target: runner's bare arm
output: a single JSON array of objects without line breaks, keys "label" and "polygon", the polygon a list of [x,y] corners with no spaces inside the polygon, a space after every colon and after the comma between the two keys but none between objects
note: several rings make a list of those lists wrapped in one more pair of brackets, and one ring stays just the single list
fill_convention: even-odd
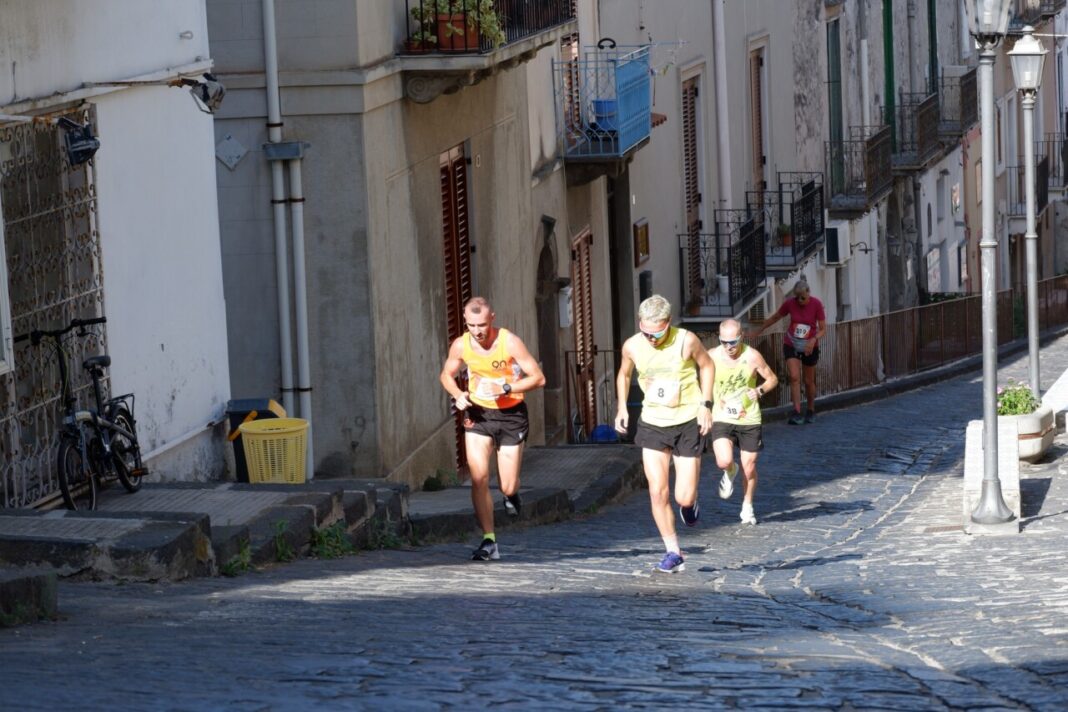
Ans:
[{"label": "runner's bare arm", "polygon": [[[712,401],[715,378],[715,365],[707,350],[703,346],[697,336],[689,331],[686,347],[689,352],[689,357],[693,359],[698,368],[699,374],[699,382],[702,394],[702,402],[708,402]],[[697,418],[701,434],[705,435],[710,431],[713,422],[711,409],[702,406],[698,411]]]},{"label": "runner's bare arm", "polygon": [[629,413],[627,409],[627,401],[629,393],[631,377],[634,365],[628,346],[630,341],[624,343],[621,353],[620,367],[616,379],[617,403],[617,412],[615,420],[615,429],[619,432],[623,433],[627,432],[629,421]]},{"label": "runner's bare arm", "polygon": [[812,353],[819,341],[826,334],[826,324],[824,320],[817,320],[815,333],[813,337],[809,339],[805,349],[805,354],[808,355]]},{"label": "runner's bare arm", "polygon": [[748,394],[751,400],[757,400],[757,397],[766,394],[775,388],[778,384],[778,377],[774,370],[770,368],[761,354],[755,349],[747,350],[752,354],[751,359],[751,363],[754,369],[764,380],[754,391]]},{"label": "runner's bare arm", "polygon": [[510,334],[508,348],[509,352],[523,371],[524,376],[511,384],[511,393],[523,393],[545,386],[545,377],[539,364],[529,352],[522,340],[514,334]]},{"label": "runner's bare arm", "polygon": [[463,365],[462,355],[463,351],[462,337],[455,340],[451,345],[439,379],[443,387],[455,401],[456,408],[462,411],[468,408],[470,404],[467,392],[460,389],[455,379]]},{"label": "runner's bare arm", "polygon": [[786,312],[781,308],[777,311],[763,323],[759,329],[752,331],[750,340],[756,340],[768,329],[780,320],[786,316]]}]

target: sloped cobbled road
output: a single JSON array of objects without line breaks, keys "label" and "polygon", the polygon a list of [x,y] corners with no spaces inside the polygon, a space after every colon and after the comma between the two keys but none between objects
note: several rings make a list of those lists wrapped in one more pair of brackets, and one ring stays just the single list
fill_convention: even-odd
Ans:
[{"label": "sloped cobbled road", "polygon": [[[1068,576],[1063,555],[1068,527],[1068,486],[1060,466],[1068,441],[1059,437],[1054,460],[1023,468],[1024,532],[1014,537],[967,537],[959,531],[965,420],[980,416],[979,375],[973,374],[876,403],[822,415],[812,426],[768,425],[755,528],[738,525],[740,486],[729,503],[717,499],[715,462],[705,460],[700,526],[682,532],[688,570],[672,577],[651,573],[662,551],[643,491],[590,517],[502,534],[502,562],[469,563],[470,542],[367,553],[333,562],[304,561],[241,577],[159,585],[64,584],[59,591],[64,620],[0,632],[0,707],[7,709],[384,709],[495,708],[616,709],[628,707],[783,709],[1064,709],[1068,704]],[[1043,349],[1046,386],[1068,365],[1068,338]],[[1023,356],[1002,365],[1002,376],[1026,377]]]}]

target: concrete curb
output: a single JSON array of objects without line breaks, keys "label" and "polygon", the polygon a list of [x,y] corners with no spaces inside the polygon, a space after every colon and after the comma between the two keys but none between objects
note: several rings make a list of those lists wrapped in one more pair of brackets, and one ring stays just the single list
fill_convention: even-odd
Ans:
[{"label": "concrete curb", "polygon": [[52,571],[41,571],[30,569],[0,571],[0,628],[12,626],[44,619],[54,619],[57,614],[57,574]]}]

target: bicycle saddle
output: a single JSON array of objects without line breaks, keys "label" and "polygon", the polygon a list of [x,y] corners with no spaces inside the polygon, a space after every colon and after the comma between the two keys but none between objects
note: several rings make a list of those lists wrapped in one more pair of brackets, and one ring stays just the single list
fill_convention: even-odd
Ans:
[{"label": "bicycle saddle", "polygon": [[94,356],[87,359],[83,362],[83,368],[87,370],[92,370],[94,367],[99,368],[108,368],[111,363],[110,355],[103,354],[103,355]]}]

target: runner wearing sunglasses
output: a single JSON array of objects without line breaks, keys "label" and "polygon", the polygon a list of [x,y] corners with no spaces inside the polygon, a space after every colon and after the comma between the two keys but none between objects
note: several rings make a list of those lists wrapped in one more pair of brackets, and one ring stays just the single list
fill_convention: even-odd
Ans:
[{"label": "runner wearing sunglasses", "polygon": [[675,502],[680,506],[680,515],[689,527],[695,525],[699,516],[697,491],[703,439],[712,427],[712,392],[715,373],[713,362],[697,337],[691,332],[671,326],[671,304],[661,296],[655,295],[641,302],[638,310],[639,332],[623,343],[620,367],[617,377],[617,411],[615,426],[620,433],[628,431],[629,415],[626,407],[632,372],[637,369],[639,384],[643,392],[642,413],[637,426],[634,442],[642,447],[643,466],[648,481],[652,514],[666,549],[665,555],[656,568],[659,572],[673,573],[684,570],[684,558],[679,546],[669,488],[669,470],[673,460],[675,467]]},{"label": "runner wearing sunglasses", "polygon": [[[803,277],[794,285],[792,297],[785,300],[779,309],[754,335],[754,340],[759,337],[774,324],[788,315],[791,320],[784,336],[783,354],[788,370],[794,412],[787,422],[792,425],[814,422],[816,393],[815,372],[820,355],[819,342],[826,332],[826,319],[824,307],[820,300],[811,296],[807,281]],[[803,374],[808,409],[802,416],[801,401],[801,378]]]},{"label": "runner wearing sunglasses", "polygon": [[[720,345],[710,350],[709,355],[715,366],[713,422],[710,438],[718,467],[723,470],[719,486],[719,497],[729,499],[733,492],[733,482],[739,468],[734,460],[734,448],[738,445],[745,484],[740,519],[743,524],[757,524],[752,505],[757,483],[756,463],[759,453],[763,448],[760,397],[776,387],[778,379],[759,351],[743,343],[741,325],[737,320],[729,319],[720,324],[719,333]],[[757,374],[764,380],[757,386]]]}]

